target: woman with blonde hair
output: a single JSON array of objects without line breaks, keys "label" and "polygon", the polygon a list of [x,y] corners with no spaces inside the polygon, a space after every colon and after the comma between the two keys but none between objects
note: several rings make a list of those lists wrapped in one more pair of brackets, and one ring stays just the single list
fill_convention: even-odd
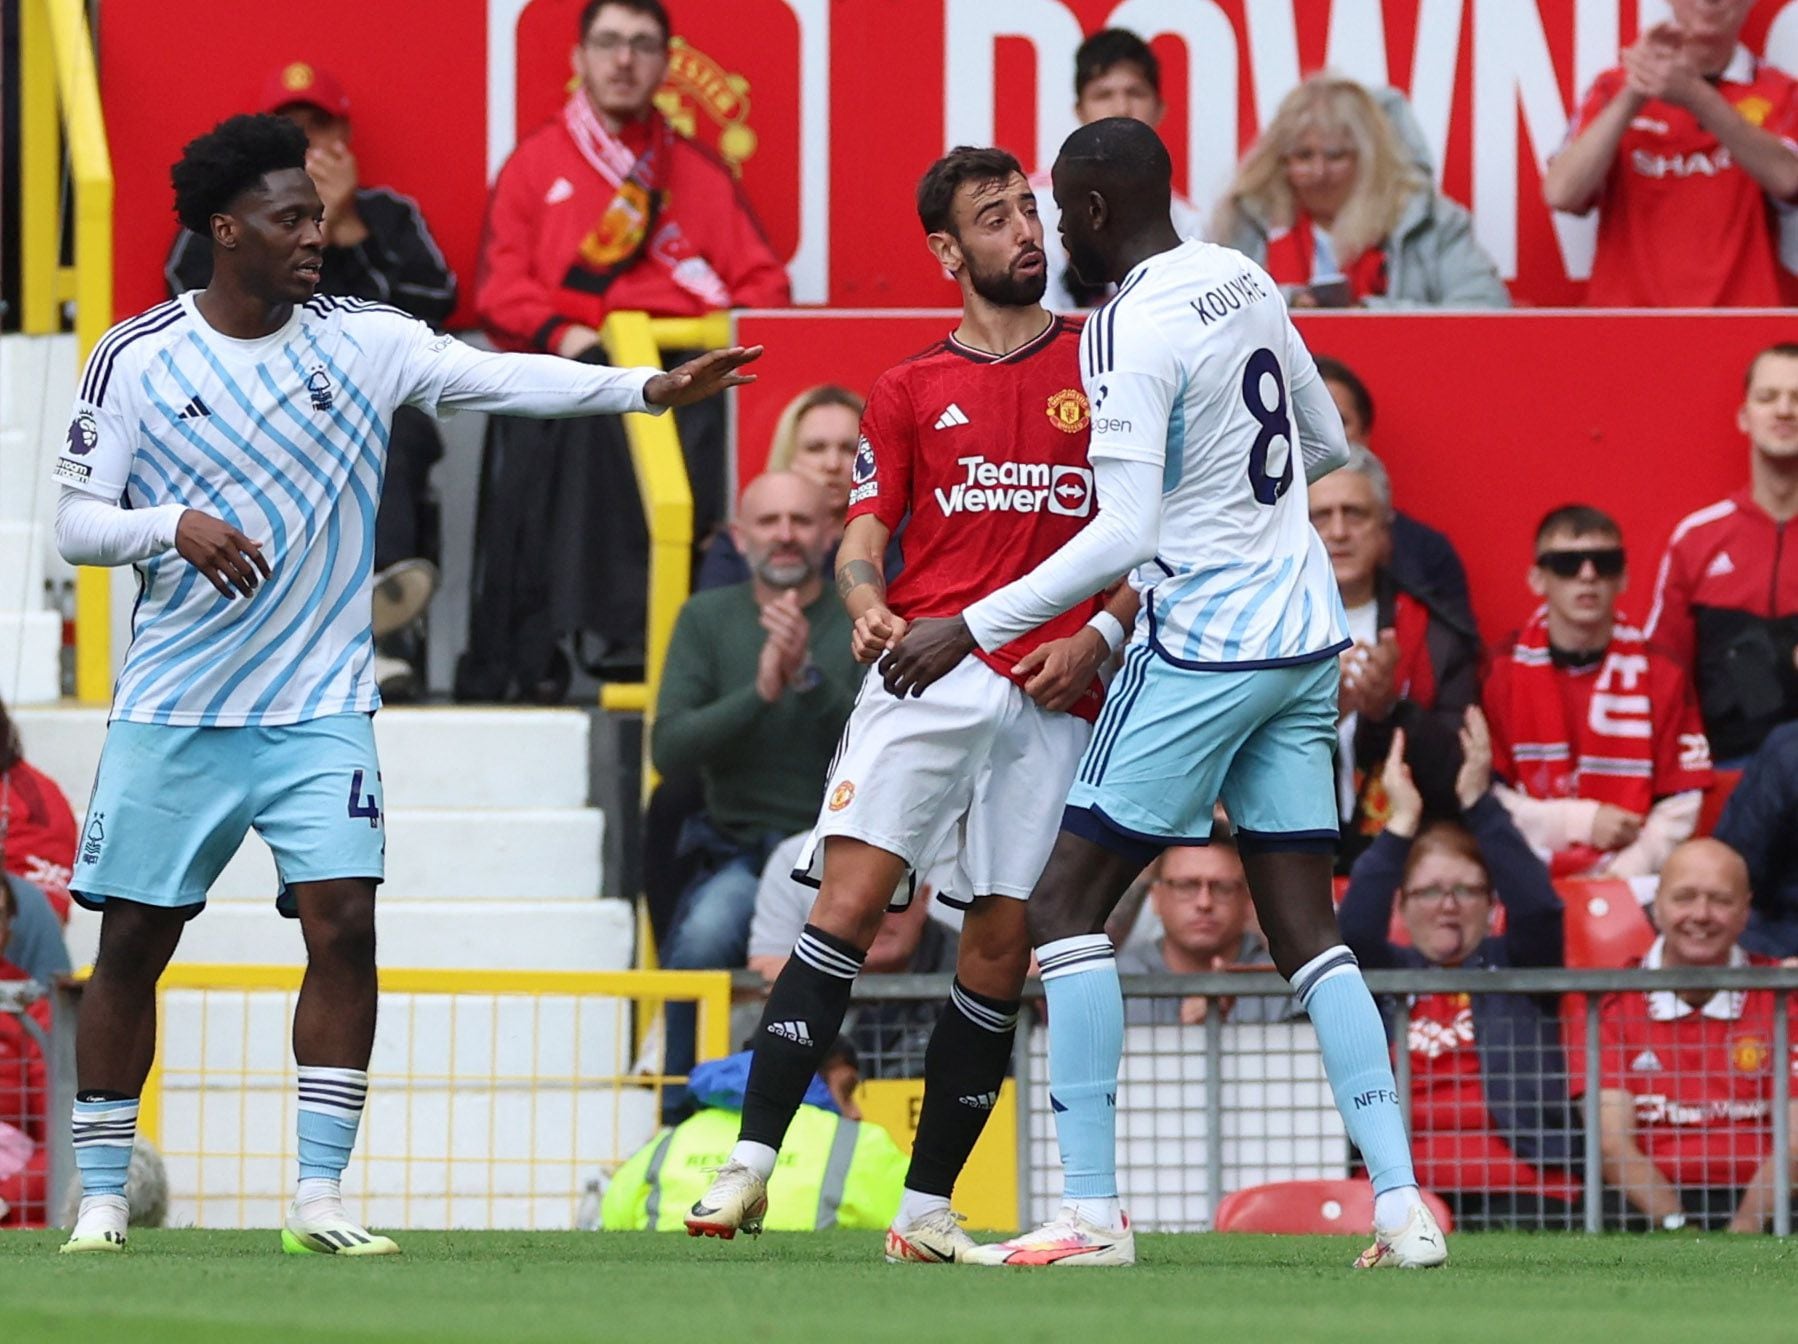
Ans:
[{"label": "woman with blonde hair", "polygon": [[[772,438],[765,471],[791,471],[821,486],[839,528],[847,512],[864,397],[837,384],[820,384],[799,393],[783,409]],[[699,591],[749,580],[749,568],[734,544],[728,526],[721,526],[706,543],[695,585]]]},{"label": "woman with blonde hair", "polygon": [[1437,193],[1428,174],[1410,154],[1387,112],[1367,89],[1348,79],[1324,71],[1304,81],[1283,100],[1275,116],[1243,161],[1214,219],[1213,237],[1262,263],[1295,307],[1505,307],[1510,298],[1494,264],[1475,240],[1469,211]]}]

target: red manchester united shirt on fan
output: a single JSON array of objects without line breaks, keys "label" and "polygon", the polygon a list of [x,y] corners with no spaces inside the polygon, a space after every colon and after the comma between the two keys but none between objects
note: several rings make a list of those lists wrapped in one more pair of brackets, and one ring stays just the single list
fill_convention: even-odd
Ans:
[{"label": "red manchester united shirt on fan", "polygon": [[[1652,99],[1631,119],[1598,201],[1598,237],[1586,302],[1591,306],[1696,308],[1780,305],[1773,206],[1759,185],[1688,110]],[[1798,138],[1798,84],[1781,71],[1760,63],[1740,46],[1715,85],[1745,120],[1789,141]],[[1583,100],[1567,134],[1571,141],[1624,89],[1625,75],[1620,67],[1601,73]]]},{"label": "red manchester united shirt on fan", "polygon": [[[1092,473],[1088,462],[1089,416],[1078,364],[1079,323],[1058,316],[1037,339],[1002,357],[964,346],[951,335],[880,376],[869,393],[854,470],[849,518],[872,514],[893,530],[910,514],[902,541],[903,569],[888,591],[891,609],[907,619],[950,616],[1030,571],[1082,529],[1093,513]],[[1023,655],[1043,642],[1075,633],[1101,606],[1098,596],[994,653],[975,654],[1007,678]],[[1096,683],[1071,712],[1094,719],[1101,694]]]},{"label": "red manchester united shirt on fan", "polygon": [[[1692,1187],[1740,1188],[1747,1185],[1772,1145],[1773,1068],[1798,1069],[1798,1030],[1791,1035],[1791,1060],[1773,1059],[1775,996],[1771,990],[1718,992],[1696,1009],[1672,991],[1632,992],[1608,996],[1601,1011],[1602,1088],[1629,1091],[1635,1100],[1636,1136],[1643,1151],[1673,1184]],[[1658,939],[1641,963],[1645,969],[1659,969],[1663,944]],[[1751,958],[1737,949],[1731,965],[1776,965],[1771,958]]]}]

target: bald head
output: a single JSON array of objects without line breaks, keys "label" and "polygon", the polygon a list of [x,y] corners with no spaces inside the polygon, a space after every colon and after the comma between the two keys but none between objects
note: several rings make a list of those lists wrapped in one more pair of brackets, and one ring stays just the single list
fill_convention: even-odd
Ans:
[{"label": "bald head", "polygon": [[788,470],[759,475],[743,490],[732,531],[738,547],[757,580],[776,589],[803,588],[817,577],[823,556],[834,534],[833,519],[823,490],[816,482]]},{"label": "bald head", "polygon": [[1653,906],[1655,921],[1664,939],[1664,962],[1670,966],[1725,965],[1746,926],[1751,902],[1749,874],[1745,861],[1734,849],[1714,838],[1699,838],[1678,845],[1664,864]]},{"label": "bald head", "polygon": [[[1060,211],[1060,228],[1072,265],[1088,284],[1114,283],[1140,257],[1179,240],[1171,222],[1172,162],[1156,131],[1145,123],[1129,117],[1109,117],[1081,126],[1066,139],[1052,170],[1054,196]],[[1144,239],[1158,239],[1157,245],[1144,250]]]}]

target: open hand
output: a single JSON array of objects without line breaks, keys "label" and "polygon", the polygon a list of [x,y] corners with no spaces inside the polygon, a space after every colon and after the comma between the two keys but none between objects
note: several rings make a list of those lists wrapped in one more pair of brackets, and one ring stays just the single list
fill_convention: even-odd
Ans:
[{"label": "open hand", "polygon": [[1013,668],[1013,675],[1026,677],[1023,690],[1043,708],[1052,712],[1064,712],[1070,709],[1087,690],[1110,654],[1110,649],[1103,635],[1091,627],[1084,627],[1074,635],[1046,642],[1030,652]]},{"label": "open hand", "polygon": [[885,687],[895,697],[920,696],[925,689],[948,673],[976,648],[976,643],[963,617],[925,618],[910,623],[899,643],[882,658],[879,665]]},{"label": "open hand", "polygon": [[272,577],[272,569],[263,555],[261,545],[224,521],[195,509],[187,509],[178,522],[175,540],[176,551],[204,575],[222,595],[229,599],[239,594],[251,597],[261,580]]},{"label": "open hand", "polygon": [[1424,801],[1405,760],[1406,734],[1402,728],[1393,732],[1392,740],[1383,768],[1382,783],[1389,805],[1386,829],[1403,838],[1414,837],[1421,822]]},{"label": "open hand", "polygon": [[1464,811],[1476,805],[1489,790],[1492,776],[1492,756],[1489,727],[1479,706],[1468,706],[1460,733],[1462,763],[1456,777],[1456,794],[1458,803]]},{"label": "open hand", "polygon": [[751,347],[735,346],[706,353],[667,372],[653,376],[644,387],[644,399],[649,405],[669,407],[687,406],[706,399],[725,389],[754,382],[755,375],[735,372],[763,354],[763,346]]}]

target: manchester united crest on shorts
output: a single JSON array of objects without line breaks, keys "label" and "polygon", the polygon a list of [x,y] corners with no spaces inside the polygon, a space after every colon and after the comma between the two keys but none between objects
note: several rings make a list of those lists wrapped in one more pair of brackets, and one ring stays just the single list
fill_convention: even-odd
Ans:
[{"label": "manchester united crest on shorts", "polygon": [[1068,387],[1053,394],[1047,399],[1046,412],[1051,422],[1059,429],[1068,434],[1074,434],[1087,430],[1089,423],[1089,410],[1087,398],[1082,391]]},{"label": "manchester united crest on shorts", "polygon": [[840,812],[849,806],[854,799],[855,791],[854,782],[845,780],[841,782],[833,789],[828,802],[828,809],[832,812]]}]

